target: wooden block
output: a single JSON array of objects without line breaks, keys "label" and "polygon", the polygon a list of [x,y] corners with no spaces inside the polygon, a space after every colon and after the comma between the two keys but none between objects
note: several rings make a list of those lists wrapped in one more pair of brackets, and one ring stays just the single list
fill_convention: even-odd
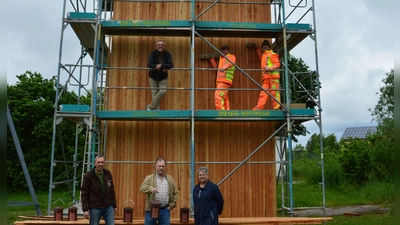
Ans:
[{"label": "wooden block", "polygon": [[209,57],[210,59],[209,54],[201,54],[200,57],[202,59],[209,59]]},{"label": "wooden block", "polygon": [[290,103],[290,108],[306,108],[306,104],[304,103],[292,103],[291,105]]},{"label": "wooden block", "polygon": [[256,48],[257,47],[255,43],[249,42],[245,44],[245,48]]},{"label": "wooden block", "polygon": [[219,56],[219,54],[202,54],[201,53],[200,58],[203,59],[218,58]]},{"label": "wooden block", "polygon": [[[291,103],[290,106],[290,108],[304,108],[305,110],[306,106],[306,103]],[[286,103],[282,103],[282,104],[286,106]]]},{"label": "wooden block", "polygon": [[358,216],[362,215],[360,214],[362,213],[350,212],[344,212],[345,215]]}]

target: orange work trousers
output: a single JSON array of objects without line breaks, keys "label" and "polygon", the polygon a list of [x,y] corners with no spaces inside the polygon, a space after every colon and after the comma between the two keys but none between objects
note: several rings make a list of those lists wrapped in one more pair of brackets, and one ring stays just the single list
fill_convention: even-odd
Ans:
[{"label": "orange work trousers", "polygon": [[230,110],[230,107],[228,95],[228,88],[232,87],[231,86],[230,84],[222,82],[217,82],[216,88],[219,89],[225,89],[223,90],[216,90],[215,93],[215,106],[216,110]]},{"label": "orange work trousers", "polygon": [[[263,81],[262,87],[265,89],[280,102],[280,92],[275,90],[278,90],[280,87],[279,82],[279,78],[264,78]],[[254,110],[263,110],[266,104],[269,97],[269,95],[262,90],[260,93],[258,101],[257,106],[252,109]],[[272,105],[274,110],[275,109],[280,109],[280,104],[273,100]]]}]

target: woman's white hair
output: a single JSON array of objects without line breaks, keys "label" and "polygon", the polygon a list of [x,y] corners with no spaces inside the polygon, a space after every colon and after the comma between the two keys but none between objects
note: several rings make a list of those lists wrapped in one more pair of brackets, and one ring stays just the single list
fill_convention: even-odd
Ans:
[{"label": "woman's white hair", "polygon": [[208,176],[208,169],[205,167],[199,167],[197,170],[197,174],[199,174],[199,172],[203,172],[207,174]]}]

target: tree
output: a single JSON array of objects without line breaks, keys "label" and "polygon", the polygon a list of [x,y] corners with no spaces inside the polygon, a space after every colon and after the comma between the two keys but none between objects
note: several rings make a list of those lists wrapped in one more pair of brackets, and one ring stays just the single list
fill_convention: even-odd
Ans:
[{"label": "tree", "polygon": [[300,144],[296,144],[294,148],[293,149],[293,161],[295,161],[302,158],[303,156],[306,152],[305,147]]},{"label": "tree", "polygon": [[391,69],[391,72],[386,73],[386,77],[382,80],[384,84],[384,86],[380,88],[380,92],[378,93],[377,91],[376,95],[379,95],[379,99],[377,104],[374,109],[369,109],[369,110],[374,118],[372,119],[377,122],[379,126],[388,126],[393,129],[391,122],[394,122],[394,71],[395,70]]},{"label": "tree", "polygon": [[[44,166],[49,167],[49,158],[46,153],[50,153],[49,149],[51,149],[53,113],[54,113],[53,104],[55,95],[54,84],[54,78],[48,80],[43,78],[40,74],[27,71],[25,74],[17,75],[19,82],[15,85],[11,86],[7,85],[7,101],[10,111],[26,162],[34,187],[38,187],[43,183],[48,184],[48,172],[42,170]],[[26,183],[16,152],[14,144],[10,135],[8,135],[7,146],[7,184],[8,190],[11,190],[26,187]]]},{"label": "tree", "polygon": [[348,180],[363,183],[371,181],[386,182],[394,182],[394,70],[392,69],[383,80],[384,84],[380,89],[378,102],[374,109],[369,109],[373,118],[378,124],[377,131],[373,134],[369,135],[366,140],[360,140],[358,139],[342,141],[341,144],[341,150],[339,160]]},{"label": "tree", "polygon": [[394,107],[394,71],[392,68],[390,72],[386,73],[386,77],[382,80],[385,85],[380,88],[380,92],[375,94],[379,95],[379,99],[377,104],[374,109],[369,109],[373,118],[378,124],[377,132],[369,137],[368,139],[372,144],[372,149],[370,154],[371,160],[371,165],[374,176],[375,179],[383,181],[394,181]]},{"label": "tree", "polygon": [[[340,147],[335,135],[333,133],[326,136],[327,135],[321,134],[323,135],[322,139],[324,151],[325,154],[334,154],[339,151]],[[314,133],[307,142],[305,147],[308,153],[308,157],[317,157],[321,152],[320,138],[320,134],[318,134]]]},{"label": "tree", "polygon": [[[7,85],[7,101],[24,156],[31,178],[35,190],[46,190],[49,185],[50,164],[52,145],[54,110],[54,105],[56,93],[55,84],[55,77],[48,79],[44,79],[41,74],[27,71],[25,74],[17,75],[19,81],[14,85]],[[21,168],[12,137],[9,133],[7,136],[7,191],[14,191],[27,190],[26,182]],[[64,120],[60,123],[67,126],[60,126],[62,139],[66,150],[66,157],[73,160],[76,125],[70,121]],[[68,95],[63,95],[59,102],[70,103],[76,103],[77,96],[73,92]],[[65,169],[60,167],[56,174],[65,174]],[[62,146],[58,140],[55,147],[58,149]],[[81,97],[87,102],[89,101],[87,97]]]},{"label": "tree", "polygon": [[[317,99],[318,90],[320,87],[317,80],[317,75],[315,71],[311,71],[309,68],[301,58],[296,58],[289,54],[288,57],[289,79],[291,98],[291,103],[305,103],[309,106],[311,102],[312,108],[314,105],[313,99]],[[299,140],[295,136],[305,136],[309,133],[304,125],[300,124],[294,124],[292,128],[293,134],[293,141],[296,142]],[[282,78],[282,83],[285,83],[284,78]]]},{"label": "tree", "polygon": [[371,170],[370,163],[370,158],[371,144],[367,141],[358,139],[349,140],[341,141],[341,150],[338,159],[340,163],[347,180],[359,184],[361,184],[368,181]]}]

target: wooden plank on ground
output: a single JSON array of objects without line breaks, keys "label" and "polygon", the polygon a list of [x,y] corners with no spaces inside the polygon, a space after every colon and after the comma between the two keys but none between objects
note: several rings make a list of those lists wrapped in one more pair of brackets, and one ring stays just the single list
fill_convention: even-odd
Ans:
[{"label": "wooden plank on ground", "polygon": [[[320,224],[325,221],[334,220],[330,217],[317,217],[313,218],[301,217],[242,217],[238,218],[219,218],[219,224],[231,225],[236,224],[244,225],[251,224]],[[17,225],[40,224],[52,225],[65,224],[79,224],[77,225],[84,224],[88,224],[88,220],[79,217],[77,221],[40,221],[36,220],[26,221],[17,221],[13,224]],[[114,224],[143,224],[144,222],[143,218],[134,218],[131,223],[124,222],[120,219],[116,220]],[[188,223],[181,223],[179,218],[171,218],[171,225],[178,225],[186,224],[190,225],[194,224],[192,217]],[[99,223],[104,225],[104,219]]]}]

